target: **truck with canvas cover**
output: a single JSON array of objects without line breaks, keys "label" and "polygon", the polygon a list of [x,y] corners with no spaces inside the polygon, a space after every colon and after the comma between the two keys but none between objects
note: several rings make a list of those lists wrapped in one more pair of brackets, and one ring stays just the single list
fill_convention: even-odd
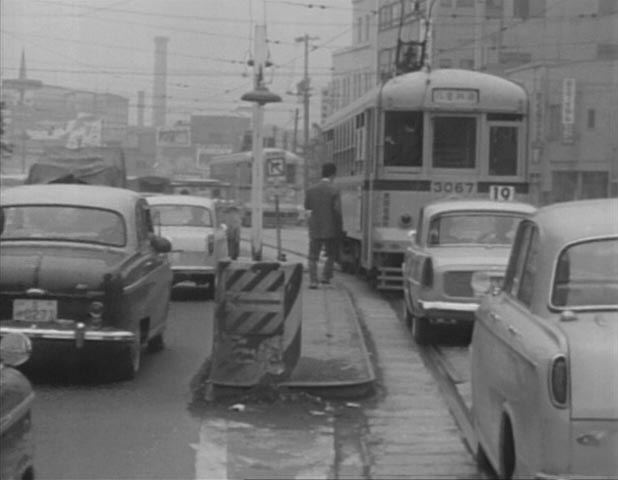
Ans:
[{"label": "truck with canvas cover", "polygon": [[38,161],[31,166],[25,184],[54,183],[78,183],[126,188],[126,170],[124,154],[120,147],[86,147],[78,149],[70,149],[63,147],[46,150]]}]

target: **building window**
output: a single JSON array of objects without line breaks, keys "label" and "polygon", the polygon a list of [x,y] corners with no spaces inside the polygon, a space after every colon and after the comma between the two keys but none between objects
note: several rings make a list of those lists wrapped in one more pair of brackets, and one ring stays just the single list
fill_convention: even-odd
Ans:
[{"label": "building window", "polygon": [[368,41],[370,40],[370,33],[371,17],[370,15],[366,15],[365,22],[365,40]]},{"label": "building window", "polygon": [[608,15],[618,13],[618,0],[599,0],[598,11],[599,15]]},{"label": "building window", "polygon": [[362,24],[363,20],[362,17],[358,17],[357,22],[357,30],[356,34],[357,38],[357,42],[360,43],[363,41],[362,34],[363,36],[363,31]]},{"label": "building window", "polygon": [[587,125],[588,129],[594,129],[596,126],[596,111],[593,109],[588,109],[587,114]]},{"label": "building window", "polygon": [[485,9],[485,14],[486,18],[502,18],[503,14],[503,0],[486,0]]},{"label": "building window", "polygon": [[555,141],[561,139],[561,105],[557,104],[549,105],[549,124],[548,139]]},{"label": "building window", "polygon": [[452,0],[440,0],[440,7],[448,8],[452,8],[453,5]]},{"label": "building window", "polygon": [[544,17],[546,9],[546,0],[514,0],[513,7],[513,16],[516,18],[526,19],[532,17]]},{"label": "building window", "polygon": [[473,8],[474,6],[474,0],[457,0],[456,8]]},{"label": "building window", "polygon": [[618,59],[618,44],[613,44],[603,43],[597,45],[597,58],[603,60],[613,60]]},{"label": "building window", "polygon": [[451,68],[453,63],[452,60],[452,59],[445,58],[441,58],[440,60],[439,58],[439,67],[442,68]]},{"label": "building window", "polygon": [[474,60],[472,59],[461,59],[460,62],[460,68],[464,69],[468,69],[470,70],[474,69]]}]

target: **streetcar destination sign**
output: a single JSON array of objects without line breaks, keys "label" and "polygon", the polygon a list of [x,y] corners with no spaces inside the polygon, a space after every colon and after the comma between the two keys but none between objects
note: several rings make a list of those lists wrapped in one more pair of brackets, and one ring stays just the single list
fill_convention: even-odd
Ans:
[{"label": "streetcar destination sign", "polygon": [[477,104],[479,101],[479,91],[476,89],[467,89],[445,88],[434,88],[432,91],[432,99],[434,103],[447,104],[456,104],[460,105],[465,104]]}]

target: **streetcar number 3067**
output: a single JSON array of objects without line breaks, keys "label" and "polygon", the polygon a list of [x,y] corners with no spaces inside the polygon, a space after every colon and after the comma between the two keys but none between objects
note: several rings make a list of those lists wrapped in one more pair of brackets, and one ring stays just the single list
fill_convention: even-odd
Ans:
[{"label": "streetcar number 3067", "polygon": [[435,193],[448,193],[466,194],[474,193],[475,186],[475,182],[449,182],[433,181],[432,184],[432,191]]}]

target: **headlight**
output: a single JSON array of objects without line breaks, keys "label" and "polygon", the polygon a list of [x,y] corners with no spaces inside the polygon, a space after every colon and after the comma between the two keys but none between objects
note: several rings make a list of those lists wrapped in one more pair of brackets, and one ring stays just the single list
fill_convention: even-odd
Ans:
[{"label": "headlight", "polygon": [[483,271],[473,272],[470,283],[475,296],[481,295],[485,293],[490,290],[491,284],[491,279],[488,273]]}]

